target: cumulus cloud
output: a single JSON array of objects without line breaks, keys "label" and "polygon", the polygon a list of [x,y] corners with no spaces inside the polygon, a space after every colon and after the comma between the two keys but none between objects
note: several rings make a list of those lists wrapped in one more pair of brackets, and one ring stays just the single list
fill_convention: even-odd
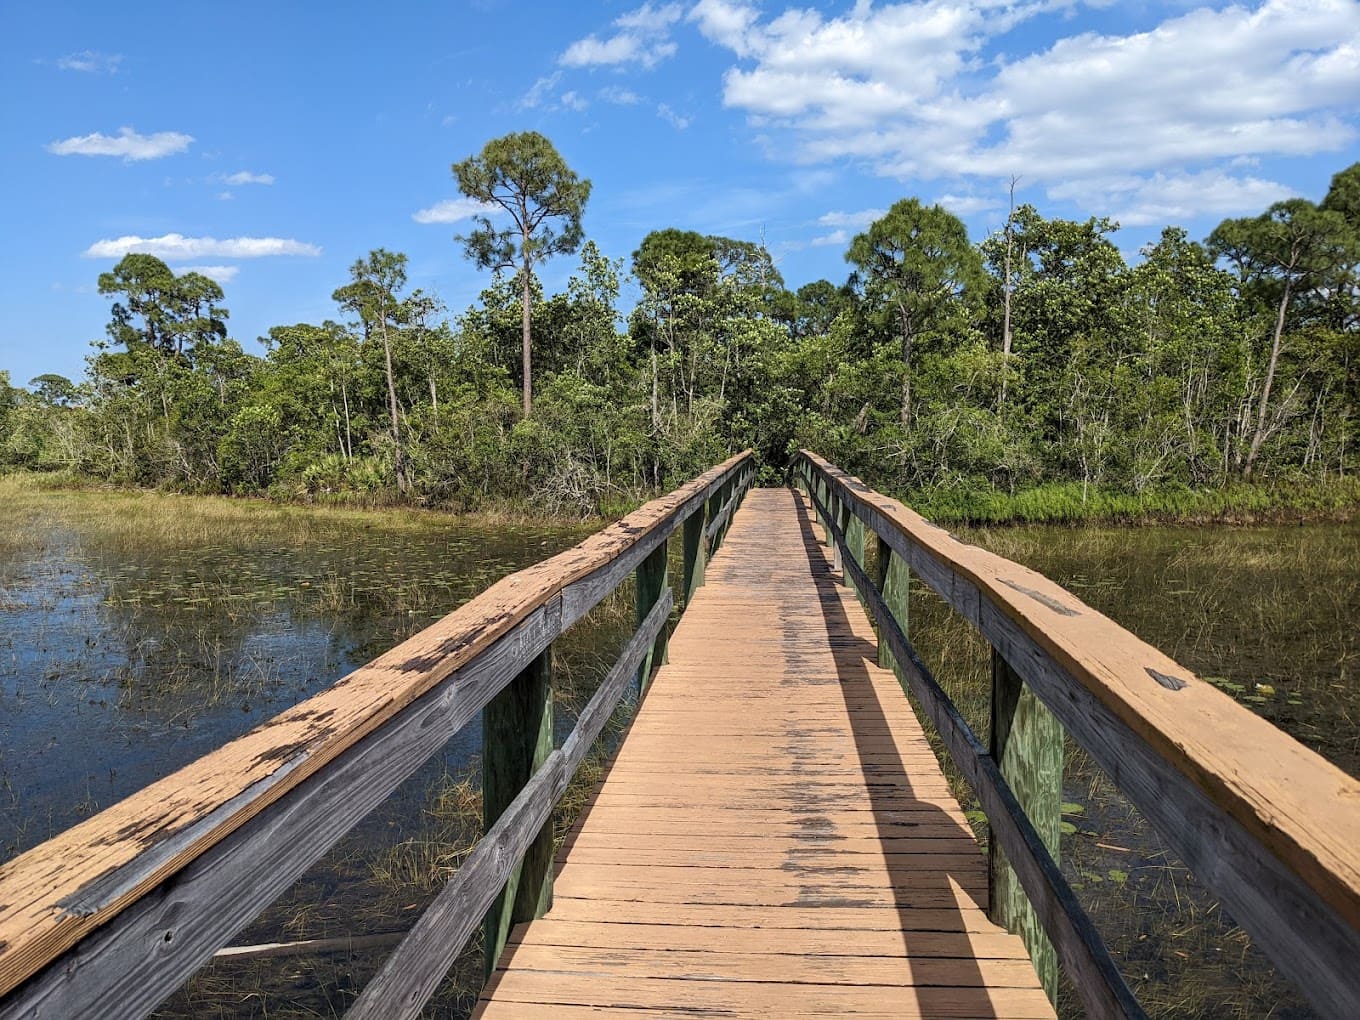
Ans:
[{"label": "cumulus cloud", "polygon": [[88,73],[102,73],[115,74],[124,56],[120,54],[108,54],[88,49],[61,57],[56,62],[58,69]]},{"label": "cumulus cloud", "polygon": [[238,275],[240,267],[232,265],[193,265],[181,268],[177,272],[184,273],[194,272],[210,278],[221,284],[226,284],[230,282]]},{"label": "cumulus cloud", "polygon": [[598,91],[597,96],[601,101],[617,105],[636,105],[642,102],[642,97],[632,90],[614,86],[608,86]]},{"label": "cumulus cloud", "polygon": [[130,127],[122,127],[117,135],[111,136],[96,132],[85,136],[77,136],[48,144],[47,150],[55,155],[118,156],[129,162],[156,159],[185,151],[194,140],[192,136],[178,132],[159,132],[149,135],[141,135]]},{"label": "cumulus cloud", "polygon": [[[743,0],[701,0],[688,15],[703,35],[735,57],[723,80],[724,105],[745,111],[771,147],[809,165],[852,159],[887,177],[962,181],[1018,175],[1079,201],[1111,192],[1099,183],[1123,178],[1130,224],[1161,209],[1180,209],[1183,215],[1254,208],[1257,196],[1278,193],[1279,185],[1228,172],[1245,160],[1336,151],[1357,138],[1356,111],[1360,104],[1360,5],[1346,0],[1273,0],[1247,7],[1202,8],[1167,17],[1149,30],[1124,34],[1086,33],[1068,36],[1034,52],[993,56],[996,40],[1023,22],[1051,16],[1064,2],[1005,3],[994,0],[924,0],[916,3],[860,4],[834,17],[798,7],[768,17]],[[980,202],[965,192],[941,199],[957,211]]]},{"label": "cumulus cloud", "polygon": [[242,170],[223,177],[224,183],[235,186],[250,185],[271,185],[275,183],[275,177],[268,173],[258,173]]},{"label": "cumulus cloud", "polygon": [[617,31],[604,38],[591,34],[572,43],[559,57],[559,63],[568,67],[623,66],[634,64],[649,69],[676,53],[676,45],[670,38],[671,29],[685,14],[680,4],[655,5],[648,3],[615,19],[613,26]]},{"label": "cumulus cloud", "polygon": [[684,130],[693,122],[691,117],[679,114],[666,103],[659,103],[656,110],[657,116],[678,130]]},{"label": "cumulus cloud", "polygon": [[1228,215],[1246,210],[1258,210],[1292,195],[1292,190],[1283,184],[1261,178],[1237,176],[1215,169],[1198,172],[1157,173],[1145,178],[1131,175],[1059,184],[1048,189],[1051,197],[1070,200],[1084,207],[1111,210],[1111,218],[1126,226],[1146,226],[1178,221],[1194,215]]},{"label": "cumulus cloud", "polygon": [[501,211],[497,205],[483,203],[467,197],[442,200],[429,207],[419,210],[411,215],[415,222],[423,224],[446,224],[459,222],[480,215],[493,215]]},{"label": "cumulus cloud", "polygon": [[935,200],[937,204],[960,216],[968,216],[978,212],[988,211],[1001,208],[1001,203],[999,199],[972,194],[958,195],[947,193]]},{"label": "cumulus cloud", "polygon": [[242,237],[218,239],[211,237],[189,237],[176,233],[170,233],[158,237],[148,238],[132,235],[97,241],[82,253],[86,258],[119,258],[130,253],[144,253],[167,259],[228,258],[250,258],[282,255],[305,256],[319,256],[322,249],[316,245],[295,240],[273,237]]},{"label": "cumulus cloud", "polygon": [[875,208],[870,208],[852,212],[836,211],[827,212],[818,218],[817,223],[824,226],[862,230],[874,221],[881,218],[886,214],[886,210]]}]

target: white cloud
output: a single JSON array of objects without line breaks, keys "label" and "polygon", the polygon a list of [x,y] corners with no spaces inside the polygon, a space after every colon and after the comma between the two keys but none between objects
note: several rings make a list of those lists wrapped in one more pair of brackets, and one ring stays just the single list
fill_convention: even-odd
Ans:
[{"label": "white cloud", "polygon": [[589,101],[574,91],[567,91],[560,96],[559,103],[565,108],[579,112],[585,110],[589,105]]},{"label": "white cloud", "polygon": [[275,179],[272,174],[264,173],[258,173],[242,170],[222,178],[225,183],[233,186],[250,185],[271,185],[275,183]]},{"label": "white cloud", "polygon": [[219,201],[229,201],[234,199],[234,194],[230,191],[221,191],[216,196]]},{"label": "white cloud", "polygon": [[826,234],[814,238],[808,243],[814,247],[838,245],[848,245],[850,239],[850,235],[848,231],[844,229],[838,229]]},{"label": "white cloud", "polygon": [[169,233],[159,237],[145,238],[133,235],[97,241],[81,254],[88,258],[118,258],[129,253],[146,253],[165,259],[228,258],[251,258],[281,255],[316,256],[321,254],[320,246],[291,239],[271,237],[242,237],[219,239],[211,237],[189,237],[176,233]]},{"label": "white cloud", "polygon": [[[1360,91],[1360,5],[1350,0],[1267,0],[1252,7],[1201,8],[1166,18],[1149,30],[1122,35],[1087,33],[1061,38],[1039,51],[993,58],[990,46],[1024,21],[1050,17],[1063,0],[1007,3],[996,0],[941,0],[873,5],[862,1],[836,17],[796,8],[768,17],[741,0],[701,0],[689,14],[704,35],[736,58],[724,77],[724,103],[747,112],[768,147],[806,165],[856,161],[885,176],[902,179],[1003,180],[1015,173],[1079,202],[1104,194],[1100,182],[1120,177],[1136,182],[1124,191],[1131,223],[1164,208],[1185,217],[1237,206],[1251,196],[1277,193],[1278,185],[1228,173],[1233,165],[1263,157],[1304,156],[1341,149],[1356,138]],[[983,208],[968,191],[941,199],[952,208]]]},{"label": "white cloud", "polygon": [[517,104],[520,109],[531,109],[540,106],[549,93],[556,87],[561,80],[562,76],[561,72],[554,72],[553,74],[538,78]]},{"label": "white cloud", "polygon": [[56,61],[57,67],[63,70],[70,70],[87,73],[102,73],[115,74],[123,58],[122,54],[108,54],[88,49],[61,57]]},{"label": "white cloud", "polygon": [[659,103],[656,110],[658,117],[670,124],[678,130],[684,130],[693,122],[691,117],[678,114],[667,103]]},{"label": "white cloud", "polygon": [[132,127],[123,127],[115,137],[97,133],[74,137],[51,143],[47,146],[47,150],[57,155],[120,156],[127,162],[156,159],[185,151],[194,140],[192,136],[178,132],[159,132],[149,135],[138,134]]},{"label": "white cloud", "polygon": [[617,105],[636,105],[642,102],[642,97],[631,90],[614,86],[607,86],[598,91],[597,96],[601,101]]},{"label": "white cloud", "polygon": [[493,215],[501,211],[495,204],[485,204],[471,198],[462,197],[441,201],[429,207],[420,210],[411,215],[415,222],[423,224],[446,224],[459,222],[480,215]]},{"label": "white cloud", "polygon": [[[948,192],[936,199],[936,204],[944,207],[959,216],[968,216],[978,212],[994,210],[1001,207],[1001,202],[997,199],[973,194],[957,195]],[[1050,195],[1056,197],[1053,192],[1050,188]]]},{"label": "white cloud", "polygon": [[871,208],[853,212],[833,211],[828,212],[819,217],[817,221],[819,225],[834,227],[860,229],[866,228],[872,222],[881,218],[886,214],[886,210],[875,208]]},{"label": "white cloud", "polygon": [[1147,178],[1129,175],[1056,185],[1048,190],[1051,197],[1070,200],[1083,207],[1107,210],[1110,217],[1125,226],[1144,226],[1178,222],[1194,215],[1224,216],[1258,212],[1273,203],[1293,195],[1294,191],[1280,183],[1253,177],[1234,177],[1217,169],[1193,173],[1157,173]]},{"label": "white cloud", "polygon": [[676,44],[670,40],[670,31],[685,13],[679,4],[654,5],[649,2],[615,19],[613,25],[618,31],[603,39],[593,33],[574,42],[558,57],[561,65],[571,67],[616,66],[634,64],[650,69],[676,52]]},{"label": "white cloud", "polygon": [[192,265],[176,270],[180,273],[194,272],[210,278],[221,284],[226,284],[230,282],[238,275],[240,267],[232,265]]}]

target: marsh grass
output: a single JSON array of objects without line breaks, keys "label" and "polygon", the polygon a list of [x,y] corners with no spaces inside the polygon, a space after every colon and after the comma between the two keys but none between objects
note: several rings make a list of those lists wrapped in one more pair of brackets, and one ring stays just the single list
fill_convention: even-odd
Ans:
[{"label": "marsh grass", "polygon": [[1305,520],[1349,521],[1360,509],[1360,478],[1343,477],[1324,479],[1289,479],[1267,484],[1238,483],[1210,489],[1169,488],[1149,489],[1136,493],[1082,485],[1078,482],[1056,482],[1013,493],[992,489],[951,488],[913,493],[910,505],[927,517],[942,523],[992,524],[1007,523],[1043,524],[1154,523],[1269,523]]},{"label": "marsh grass", "polygon": [[[1308,527],[1107,529],[1003,528],[968,532],[961,536],[1044,573],[1353,774],[1360,768],[1355,721],[1360,694],[1355,675],[1360,639],[1352,621],[1360,617],[1360,526],[1317,525]],[[1069,739],[1066,751],[1062,852],[1063,870],[1150,1016],[1183,1018],[1312,1017],[1299,991],[1286,982],[1085,753]],[[985,742],[989,723],[990,647],[975,629],[918,581],[913,582],[909,614],[911,641],[979,735]],[[926,729],[954,791],[985,847],[986,819],[933,729]],[[1060,1014],[1080,1016],[1070,988],[1063,988]]]}]

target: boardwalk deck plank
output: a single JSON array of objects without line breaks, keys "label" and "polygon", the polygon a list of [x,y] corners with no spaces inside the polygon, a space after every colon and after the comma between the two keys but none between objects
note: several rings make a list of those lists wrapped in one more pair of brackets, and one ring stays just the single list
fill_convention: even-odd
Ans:
[{"label": "boardwalk deck plank", "polygon": [[986,862],[892,672],[878,668],[874,634],[851,589],[842,587],[798,497],[786,490],[754,490],[743,504],[669,644],[670,663],[661,668],[607,777],[559,854],[554,907],[546,917],[516,929],[478,1008],[478,1017],[688,1016],[709,1012],[729,1017],[803,1016],[1048,1018],[1054,1015],[1020,941],[986,920]]}]

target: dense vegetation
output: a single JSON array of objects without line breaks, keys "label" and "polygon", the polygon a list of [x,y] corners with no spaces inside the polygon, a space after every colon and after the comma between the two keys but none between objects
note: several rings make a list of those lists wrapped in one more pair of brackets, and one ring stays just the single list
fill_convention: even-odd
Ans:
[{"label": "dense vegetation", "polygon": [[[478,303],[451,319],[434,295],[407,288],[404,255],[378,249],[356,262],[334,293],[337,319],[272,327],[258,356],[228,335],[224,291],[204,275],[175,273],[153,255],[130,254],[97,282],[114,301],[105,338],[96,341],[82,382],[47,374],[18,389],[0,372],[0,466],[66,471],[122,484],[299,497],[406,499],[463,509],[506,503],[554,513],[607,513],[751,445],[775,478],[793,448],[808,444],[879,487],[954,516],[1001,517],[1018,507],[1037,518],[1140,505],[1219,508],[1268,500],[1270,490],[1353,495],[1360,382],[1360,163],[1337,174],[1322,202],[1288,199],[1253,217],[1223,221],[1202,243],[1171,226],[1129,266],[1111,239],[1112,221],[1048,219],[1030,204],[1013,208],[1004,228],[975,246],[949,212],[904,198],[848,246],[849,279],[787,289],[768,251],[753,242],[666,228],[645,236],[627,267],[582,238],[580,219],[590,191],[540,135],[501,138],[453,169],[461,189],[503,213],[483,218],[463,241],[468,257],[493,273]],[[533,268],[546,257],[572,253],[581,260],[564,293],[544,295]],[[638,281],[641,297],[624,322],[618,299],[625,269]]]}]

